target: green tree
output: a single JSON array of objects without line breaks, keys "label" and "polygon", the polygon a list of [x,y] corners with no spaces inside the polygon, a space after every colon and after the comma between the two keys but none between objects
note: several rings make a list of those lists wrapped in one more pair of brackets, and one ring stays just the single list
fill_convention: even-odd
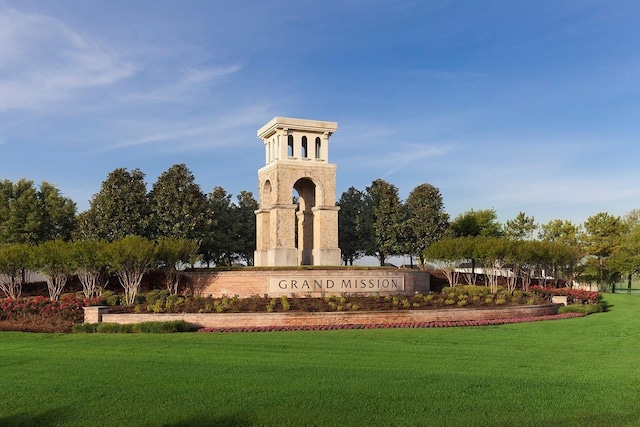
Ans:
[{"label": "green tree", "polygon": [[5,179],[0,184],[0,243],[14,243],[37,244],[49,240],[56,239],[69,240],[74,229],[76,209],[75,203],[61,195],[59,191],[51,184],[43,182],[38,190],[30,180],[22,179],[15,183]]},{"label": "green tree", "polygon": [[22,281],[23,273],[31,264],[32,252],[32,247],[22,244],[11,244],[4,246],[0,246],[0,288],[7,298],[16,298],[20,297],[22,290]]},{"label": "green tree", "polygon": [[156,252],[156,258],[158,263],[158,267],[164,272],[166,281],[166,286],[171,294],[177,294],[181,279],[186,266],[194,263],[198,247],[198,243],[194,240],[190,240],[182,238],[160,238],[157,243]]},{"label": "green tree", "polygon": [[543,241],[560,243],[561,244],[573,246],[579,244],[582,231],[581,227],[572,223],[573,222],[566,220],[557,219],[549,221],[548,223],[540,225],[540,230],[538,234],[538,238]]},{"label": "green tree", "polygon": [[[585,255],[584,243],[582,238],[583,234],[582,227],[567,220],[556,219],[541,225],[539,230],[538,237],[541,241],[559,245],[564,249],[560,249],[556,246],[549,246],[546,257],[540,258],[540,268],[549,268],[555,278],[559,279],[562,275],[570,286],[576,278],[581,274],[583,265],[582,261]],[[558,264],[557,260],[565,263],[563,264]]]},{"label": "green tree", "polygon": [[208,214],[206,197],[195,180],[193,175],[185,164],[176,164],[160,175],[158,179],[153,185],[149,195],[151,211],[151,220],[152,236],[157,237],[196,239],[201,239],[206,232],[207,222],[211,220]]},{"label": "green tree", "polygon": [[445,238],[433,243],[426,248],[424,252],[424,258],[426,262],[433,265],[445,275],[448,281],[450,286],[455,286],[458,282],[461,264],[471,259],[473,255],[473,238],[467,237],[460,237],[456,238]]},{"label": "green tree", "polygon": [[474,251],[474,259],[478,259],[482,262],[489,287],[492,293],[497,293],[498,287],[499,277],[506,277],[508,273],[505,267],[507,263],[507,257],[512,248],[507,239],[496,237],[477,236],[473,238]]},{"label": "green tree", "polygon": [[34,186],[32,181],[22,179],[15,183],[5,179],[2,183],[2,207],[0,210],[0,234],[1,242],[6,243],[14,243],[37,244],[40,242],[41,234],[41,212],[37,209],[38,203],[37,191]]},{"label": "green tree", "polygon": [[39,245],[34,248],[33,265],[34,269],[39,272],[45,277],[49,293],[50,299],[56,301],[58,300],[66,284],[69,277],[75,269],[75,260],[73,256],[70,243],[59,240],[49,240]]},{"label": "green tree", "polygon": [[38,203],[37,208],[40,213],[42,222],[41,229],[40,242],[59,239],[66,241],[70,240],[77,226],[76,217],[76,204],[70,199],[62,196],[59,190],[51,184],[43,181],[37,194]]},{"label": "green tree", "polygon": [[427,183],[418,186],[411,191],[405,203],[407,210],[407,219],[405,223],[405,238],[404,245],[406,252],[410,254],[412,260],[414,256],[418,259],[419,264],[423,269],[425,264],[424,253],[425,249],[437,241],[442,239],[449,226],[449,216],[444,210],[444,203],[439,189]]},{"label": "green tree", "polygon": [[200,249],[204,262],[209,266],[212,262],[218,265],[231,265],[233,262],[235,251],[237,225],[234,219],[234,206],[232,202],[232,194],[228,194],[224,188],[217,186],[207,197],[210,211],[213,212],[213,221],[211,224],[210,230],[202,241]]},{"label": "green tree", "polygon": [[402,227],[405,220],[405,210],[399,197],[397,187],[381,179],[373,180],[371,185],[366,188],[365,199],[365,209],[364,234],[368,237],[365,254],[377,257],[381,267],[385,264],[387,257],[401,254]]},{"label": "green tree", "polygon": [[529,217],[524,212],[520,212],[513,220],[507,220],[503,231],[505,236],[510,239],[519,240],[533,240],[533,234],[537,227],[534,217]]},{"label": "green tree", "polygon": [[477,210],[471,209],[455,217],[450,226],[453,237],[472,237],[476,236],[493,237],[499,237],[503,235],[502,227],[499,221],[495,209],[485,209]]},{"label": "green tree", "polygon": [[130,305],[134,304],[135,300],[142,278],[152,266],[156,264],[156,255],[155,244],[151,241],[143,237],[134,235],[130,235],[123,238],[113,241],[107,245],[105,252],[106,259],[111,270],[117,277],[124,290],[124,300],[125,304]]},{"label": "green tree", "polygon": [[620,245],[625,225],[621,218],[610,214],[601,212],[588,218],[584,224],[585,233],[584,237],[586,253],[592,257],[588,262],[588,265],[592,265],[597,271],[597,281],[600,289],[604,289],[605,283],[613,279],[615,271],[608,266],[607,262],[610,256],[617,250]]},{"label": "green tree", "polygon": [[338,237],[342,260],[345,265],[353,265],[353,262],[364,255],[366,247],[365,243],[363,226],[365,209],[365,194],[354,187],[350,187],[347,191],[343,192],[337,204],[340,208],[338,215]]},{"label": "green tree", "polygon": [[79,216],[79,223],[78,238],[112,241],[131,235],[135,235],[145,237],[149,236],[150,215],[151,211],[148,201],[144,173],[137,169],[128,172],[125,168],[118,168],[109,174],[106,179],[101,185],[100,191],[92,197],[89,210]]},{"label": "green tree", "polygon": [[71,249],[75,264],[75,273],[81,283],[85,297],[89,298],[101,295],[103,290],[108,283],[109,278],[107,273],[108,265],[106,254],[107,243],[103,241],[93,240],[82,240],[74,242]]},{"label": "green tree", "polygon": [[[450,225],[450,233],[455,237],[475,237],[479,236],[488,237],[499,237],[503,235],[502,227],[499,221],[495,209],[485,209],[477,210],[471,209],[454,218]],[[470,284],[475,284],[477,279],[475,269],[476,258],[471,256],[471,273],[464,276]]]},{"label": "green tree", "polygon": [[635,224],[630,229],[630,231],[622,236],[620,245],[611,255],[609,259],[609,264],[610,268],[625,276],[627,280],[627,293],[631,295],[631,287],[632,277],[640,271],[640,224]]},{"label": "green tree", "polygon": [[255,212],[259,207],[258,203],[251,192],[245,191],[241,191],[237,198],[237,203],[234,211],[234,215],[236,226],[236,250],[237,254],[246,264],[250,266],[254,265],[254,255],[256,248],[256,216]]}]

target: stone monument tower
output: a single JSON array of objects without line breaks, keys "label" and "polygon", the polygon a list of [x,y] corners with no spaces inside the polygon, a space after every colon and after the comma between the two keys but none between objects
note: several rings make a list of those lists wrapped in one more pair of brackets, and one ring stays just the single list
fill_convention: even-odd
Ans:
[{"label": "stone monument tower", "polygon": [[[258,171],[259,183],[259,208],[256,212],[257,220],[257,248],[254,259],[255,266],[341,265],[341,254],[338,245],[338,208],[335,203],[336,185],[336,165],[328,162],[328,144],[330,136],[337,130],[337,123],[293,118],[276,117],[258,130],[257,135],[265,144],[266,164]],[[298,192],[299,204],[293,204],[294,189]]]}]

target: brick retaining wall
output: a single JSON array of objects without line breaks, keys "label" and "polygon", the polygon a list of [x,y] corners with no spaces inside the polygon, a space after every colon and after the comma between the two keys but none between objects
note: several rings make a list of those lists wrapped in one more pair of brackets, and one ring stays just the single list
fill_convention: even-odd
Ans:
[{"label": "brick retaining wall", "polygon": [[[560,304],[546,304],[533,306],[515,306],[495,308],[481,308],[477,309],[465,308],[413,310],[374,312],[323,312],[305,313],[299,312],[277,313],[207,313],[113,314],[101,314],[102,322],[126,324],[153,321],[184,320],[188,323],[202,327],[220,328],[282,326],[306,326],[355,324],[360,325],[372,325],[390,323],[408,323],[442,321],[487,320],[540,316],[552,314],[556,314]],[[105,307],[85,307],[85,321],[96,318],[91,316],[87,311],[96,310]]]}]

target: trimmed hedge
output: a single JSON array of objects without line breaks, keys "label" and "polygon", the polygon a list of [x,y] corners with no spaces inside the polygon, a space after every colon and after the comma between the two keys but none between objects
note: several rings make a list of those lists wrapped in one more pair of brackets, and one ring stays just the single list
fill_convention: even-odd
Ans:
[{"label": "trimmed hedge", "polygon": [[599,304],[568,304],[570,305],[563,306],[558,309],[558,314],[571,313],[579,313],[587,315],[589,314],[603,312],[603,306]]},{"label": "trimmed hedge", "polygon": [[165,333],[188,332],[196,330],[190,324],[183,320],[173,320],[175,321],[155,322],[145,322],[134,324],[101,323],[93,324],[82,323],[74,326],[74,333]]}]

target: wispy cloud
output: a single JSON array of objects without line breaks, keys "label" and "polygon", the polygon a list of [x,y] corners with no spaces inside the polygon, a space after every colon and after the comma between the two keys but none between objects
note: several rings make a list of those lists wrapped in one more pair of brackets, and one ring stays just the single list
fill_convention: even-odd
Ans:
[{"label": "wispy cloud", "polygon": [[165,102],[184,101],[191,94],[200,95],[203,88],[206,88],[241,70],[242,66],[238,64],[232,64],[223,66],[198,68],[188,68],[182,71],[180,75],[175,76],[172,82],[164,83],[142,90],[121,96],[120,100],[126,102],[131,101],[152,102],[156,102],[160,101]]},{"label": "wispy cloud", "polygon": [[103,150],[111,150],[122,149],[139,146],[153,145],[155,146],[170,145],[174,151],[184,151],[223,146],[236,143],[235,139],[230,140],[227,136],[235,130],[245,127],[255,128],[257,123],[264,119],[269,109],[269,105],[256,105],[242,110],[231,112],[215,117],[199,117],[185,122],[147,121],[122,123],[122,128],[127,128],[129,133],[134,133],[139,136],[109,145]]},{"label": "wispy cloud", "polygon": [[387,170],[381,175],[385,178],[410,165],[413,164],[425,161],[426,159],[443,156],[454,148],[450,145],[443,145],[439,146],[431,145],[405,144],[401,144],[395,148],[397,151],[393,153],[385,163],[393,166]]},{"label": "wispy cloud", "polygon": [[121,58],[115,53],[73,31],[60,22],[50,17],[24,13],[13,10],[0,10],[0,111],[19,109],[41,109],[46,107],[48,103],[67,99],[82,90],[107,86],[127,78],[135,74],[137,67],[131,62]]}]

